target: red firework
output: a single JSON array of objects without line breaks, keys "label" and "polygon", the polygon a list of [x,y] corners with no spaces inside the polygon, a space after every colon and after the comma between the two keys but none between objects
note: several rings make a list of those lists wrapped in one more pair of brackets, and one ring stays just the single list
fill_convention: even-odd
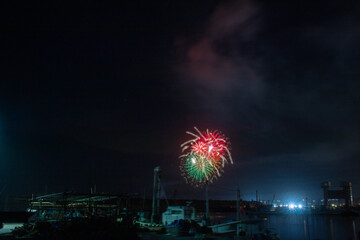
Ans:
[{"label": "red firework", "polygon": [[205,156],[210,159],[214,163],[218,163],[222,162],[224,158],[228,155],[228,145],[226,140],[225,137],[218,132],[216,131],[211,131],[207,130],[207,131],[199,135],[199,139],[196,140],[191,147],[192,151],[198,154]]},{"label": "red firework", "polygon": [[[229,141],[221,132],[217,131],[211,131],[207,130],[201,133],[195,126],[194,128],[198,134],[187,131],[186,133],[193,136],[194,138],[183,143],[181,146],[183,154],[179,158],[186,160],[183,162],[187,163],[188,156],[196,155],[202,161],[196,161],[196,158],[192,163],[194,164],[206,162],[208,169],[212,174],[213,175],[207,175],[207,181],[208,181],[217,176],[220,176],[220,172],[222,171],[225,164],[229,159],[231,163],[233,163],[229,149]],[[200,167],[198,169],[202,171],[205,170]]]}]

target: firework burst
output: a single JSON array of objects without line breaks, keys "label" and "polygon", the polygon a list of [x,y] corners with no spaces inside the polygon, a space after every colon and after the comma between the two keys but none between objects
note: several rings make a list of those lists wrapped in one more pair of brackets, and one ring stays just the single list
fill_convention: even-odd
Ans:
[{"label": "firework burst", "polygon": [[211,131],[207,130],[201,133],[195,126],[196,134],[189,131],[185,132],[194,138],[181,144],[181,149],[183,154],[179,157],[181,161],[180,169],[187,182],[193,183],[195,185],[200,185],[211,182],[216,178],[220,176],[224,166],[228,162],[233,163],[229,149],[229,141],[220,131]]}]

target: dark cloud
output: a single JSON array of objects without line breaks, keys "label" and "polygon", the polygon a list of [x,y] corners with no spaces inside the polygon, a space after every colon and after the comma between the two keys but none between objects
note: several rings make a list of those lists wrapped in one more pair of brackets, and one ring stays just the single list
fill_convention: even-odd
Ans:
[{"label": "dark cloud", "polygon": [[258,28],[258,7],[253,3],[249,1],[240,1],[221,4],[217,7],[210,17],[204,29],[198,31],[201,33],[195,37],[196,41],[189,40],[177,44],[177,47],[182,48],[180,67],[177,68],[182,77],[191,83],[206,89],[214,89],[217,91],[225,91],[232,87],[256,94],[260,93],[263,87],[262,82],[257,72],[252,65],[252,60],[247,57],[239,46],[240,41],[247,42],[251,41]]}]

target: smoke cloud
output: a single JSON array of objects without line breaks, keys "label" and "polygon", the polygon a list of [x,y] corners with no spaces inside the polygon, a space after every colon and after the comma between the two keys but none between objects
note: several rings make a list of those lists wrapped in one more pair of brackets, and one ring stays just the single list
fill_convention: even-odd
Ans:
[{"label": "smoke cloud", "polygon": [[177,47],[182,50],[180,52],[182,60],[178,69],[180,75],[192,84],[197,84],[202,87],[212,90],[220,91],[225,91],[235,87],[245,91],[245,92],[258,93],[262,90],[263,84],[255,69],[256,61],[247,56],[244,52],[244,45],[248,44],[254,38],[258,25],[258,7],[248,1],[239,1],[219,5],[211,16],[201,34],[191,41],[177,41]]}]

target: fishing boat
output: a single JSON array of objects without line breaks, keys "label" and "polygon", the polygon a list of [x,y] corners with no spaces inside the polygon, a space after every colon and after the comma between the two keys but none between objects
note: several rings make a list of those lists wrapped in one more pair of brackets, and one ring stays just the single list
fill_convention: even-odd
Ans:
[{"label": "fishing boat", "polygon": [[245,219],[237,221],[232,221],[220,224],[213,225],[209,226],[213,233],[217,235],[230,235],[234,236],[235,235],[239,237],[239,239],[245,239],[243,240],[252,239],[271,239],[278,240],[279,238],[278,234],[272,229],[263,229],[263,222],[267,220],[264,218],[254,218],[252,219]]},{"label": "fishing boat", "polygon": [[166,211],[162,213],[162,222],[164,225],[168,225],[174,222],[175,221],[183,220],[187,220],[191,221],[191,220],[195,221],[195,209],[194,207],[186,206],[168,206],[168,207]]},{"label": "fishing boat", "polygon": [[188,206],[168,206],[167,210],[162,214],[162,222],[165,228],[167,233],[174,236],[182,236],[192,234],[194,231],[193,227],[194,228],[196,224],[195,221],[195,208]]},{"label": "fishing boat", "polygon": [[213,233],[218,234],[223,234],[232,233],[236,232],[238,223],[239,224],[241,224],[242,221],[230,221],[225,223],[208,226],[212,231]]}]

